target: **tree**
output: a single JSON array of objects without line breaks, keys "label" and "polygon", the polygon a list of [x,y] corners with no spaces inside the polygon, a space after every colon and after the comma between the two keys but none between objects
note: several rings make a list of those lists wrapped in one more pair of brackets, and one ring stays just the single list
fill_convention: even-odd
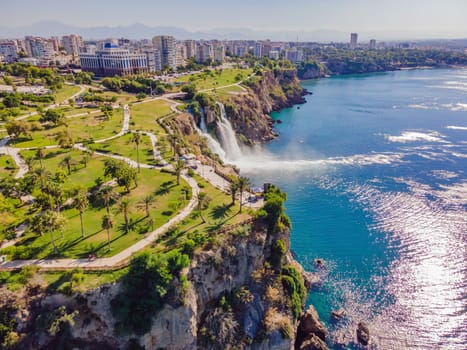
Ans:
[{"label": "tree", "polygon": [[38,148],[36,151],[35,155],[38,160],[39,158],[40,166],[42,169],[43,167],[42,160],[45,156],[45,152],[43,148]]},{"label": "tree", "polygon": [[40,167],[42,168],[36,169],[34,171],[34,177],[39,180],[41,185],[41,189],[44,189],[48,187],[47,181],[49,181],[51,177],[51,173],[47,169]]},{"label": "tree", "polygon": [[206,221],[203,215],[202,216],[202,211],[207,208],[211,199],[207,194],[206,192],[199,192],[198,195],[198,212],[204,224]]},{"label": "tree", "polygon": [[109,185],[104,185],[99,191],[98,195],[102,200],[103,201],[108,215],[110,212],[110,204],[112,201],[116,201],[119,197],[119,195],[115,188]]},{"label": "tree", "polygon": [[169,137],[169,141],[171,145],[174,155],[175,157],[176,153],[176,145],[178,138],[175,134],[170,134]]},{"label": "tree", "polygon": [[66,167],[68,175],[71,175],[71,166],[73,163],[71,155],[66,155],[59,164],[62,167]]},{"label": "tree", "polygon": [[141,205],[144,206],[145,211],[146,215],[146,217],[149,217],[150,215],[149,209],[151,204],[154,202],[154,196],[152,195],[146,195],[141,202]]},{"label": "tree", "polygon": [[240,190],[240,213],[242,212],[243,202],[243,192],[248,188],[250,184],[250,180],[246,177],[244,177],[240,176],[237,181],[238,189],[239,192]]},{"label": "tree", "polygon": [[64,227],[66,223],[66,220],[60,213],[49,210],[44,213],[43,218],[44,222],[44,226],[51,236],[51,242],[53,246],[55,255],[56,254],[58,254],[58,249],[55,243],[55,241],[53,233],[57,231],[58,231],[62,232]]},{"label": "tree", "polygon": [[89,199],[88,201],[87,195],[85,191],[80,191],[76,197],[75,200],[75,205],[78,211],[79,211],[81,228],[81,234],[83,239],[85,236],[83,220],[83,215],[84,211],[88,208],[89,204]]},{"label": "tree", "polygon": [[229,186],[229,192],[231,196],[232,200],[232,205],[236,204],[235,203],[236,197],[236,195],[239,189],[238,182],[236,181],[232,181]]},{"label": "tree", "polygon": [[107,231],[108,248],[109,252],[111,250],[110,241],[110,229],[113,228],[113,219],[112,215],[108,214],[107,214],[103,216],[101,224],[101,227]]},{"label": "tree", "polygon": [[67,130],[62,130],[56,134],[55,138],[58,143],[60,147],[64,148],[68,148],[72,147],[73,143],[73,139],[71,133]]},{"label": "tree", "polygon": [[44,114],[40,120],[42,122],[49,122],[55,125],[56,126],[57,125],[65,118],[64,113],[62,110],[54,109],[48,109]]},{"label": "tree", "polygon": [[177,185],[181,184],[180,183],[180,178],[182,170],[185,168],[185,162],[180,160],[179,159],[175,165],[174,170],[174,171],[177,178]]},{"label": "tree", "polygon": [[136,97],[139,101],[140,101],[147,97],[146,93],[142,92],[141,92],[137,94]]},{"label": "tree", "polygon": [[124,218],[125,229],[125,233],[128,233],[129,231],[129,222],[128,215],[130,212],[130,205],[131,203],[129,199],[128,198],[124,198],[119,202],[117,210],[118,210],[118,212],[123,214]]},{"label": "tree", "polygon": [[10,137],[15,138],[19,138],[23,133],[25,136],[29,135],[30,128],[30,124],[22,120],[14,120],[9,122],[5,125],[5,127],[7,132]]},{"label": "tree", "polygon": [[109,105],[105,105],[100,107],[101,112],[102,112],[107,120],[109,120],[113,115],[113,107]]},{"label": "tree", "polygon": [[140,172],[140,167],[139,150],[139,146],[142,141],[141,134],[137,132],[138,133],[134,133],[131,140],[136,146],[137,156],[137,160],[138,172]]},{"label": "tree", "polygon": [[194,84],[191,84],[183,86],[181,90],[186,93],[185,98],[185,99],[189,100],[193,99],[193,98],[196,93],[196,87]]}]

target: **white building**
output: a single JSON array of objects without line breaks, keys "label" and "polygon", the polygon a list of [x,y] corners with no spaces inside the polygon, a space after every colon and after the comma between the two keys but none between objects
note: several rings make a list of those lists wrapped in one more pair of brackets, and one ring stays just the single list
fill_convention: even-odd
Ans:
[{"label": "white building", "polygon": [[153,42],[154,48],[160,51],[161,55],[162,66],[171,68],[175,70],[177,66],[176,63],[176,42],[174,36],[157,36],[153,38]]},{"label": "white building", "polygon": [[25,40],[28,56],[33,57],[48,59],[52,59],[55,55],[56,52],[55,47],[55,40],[53,39],[49,40],[44,38],[27,36]]},{"label": "white building", "polygon": [[10,40],[6,40],[4,41],[0,41],[0,56],[4,56],[3,57],[4,62],[12,62],[17,60],[18,59],[18,55],[17,50],[18,52],[18,47],[16,41]]},{"label": "white building", "polygon": [[254,48],[254,56],[257,57],[262,57],[263,55],[263,44],[260,42],[256,42]]},{"label": "white building", "polygon": [[225,47],[222,43],[218,43],[213,46],[213,57],[214,61],[219,63],[223,63],[225,59]]},{"label": "white building", "polygon": [[95,54],[81,53],[79,54],[80,62],[82,70],[92,72],[97,76],[105,76],[124,75],[144,73],[149,71],[148,57],[146,53],[132,53],[127,49],[121,49],[118,45],[107,43],[102,50],[96,50]]},{"label": "white building", "polygon": [[376,48],[376,41],[375,39],[371,39],[369,43],[369,49],[371,50],[375,50]]},{"label": "white building", "polygon": [[213,60],[213,48],[211,44],[204,42],[203,43],[199,43],[196,50],[196,62],[203,63],[207,62],[209,59]]},{"label": "white building", "polygon": [[269,58],[274,60],[278,60],[280,57],[280,51],[278,50],[270,50],[269,53]]},{"label": "white building", "polygon": [[81,36],[76,35],[72,34],[73,35],[63,36],[62,39],[62,45],[65,49],[67,54],[70,55],[77,55],[82,47],[84,46],[83,40]]},{"label": "white building", "polygon": [[194,40],[185,40],[186,53],[186,57],[188,58],[192,58],[196,56],[196,41]]}]

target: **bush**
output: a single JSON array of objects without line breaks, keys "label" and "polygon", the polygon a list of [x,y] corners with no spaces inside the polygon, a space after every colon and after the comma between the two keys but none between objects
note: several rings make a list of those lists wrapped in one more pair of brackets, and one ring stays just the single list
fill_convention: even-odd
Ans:
[{"label": "bush", "polygon": [[281,281],[285,289],[288,293],[291,299],[292,307],[295,318],[298,319],[302,309],[302,306],[305,300],[307,292],[304,283],[304,279],[296,268],[291,265],[285,265],[282,271]]}]

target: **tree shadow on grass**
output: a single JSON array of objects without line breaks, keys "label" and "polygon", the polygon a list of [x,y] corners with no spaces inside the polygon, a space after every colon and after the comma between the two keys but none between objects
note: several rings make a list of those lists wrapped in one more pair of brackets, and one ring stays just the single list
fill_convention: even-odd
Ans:
[{"label": "tree shadow on grass", "polygon": [[230,213],[232,209],[232,207],[233,206],[225,204],[227,205],[219,205],[213,208],[210,212],[210,217],[215,220],[222,219],[226,218]]},{"label": "tree shadow on grass", "polygon": [[176,184],[175,185],[174,181],[166,181],[160,185],[159,189],[154,192],[155,195],[160,196],[169,193],[171,188],[173,188]]}]

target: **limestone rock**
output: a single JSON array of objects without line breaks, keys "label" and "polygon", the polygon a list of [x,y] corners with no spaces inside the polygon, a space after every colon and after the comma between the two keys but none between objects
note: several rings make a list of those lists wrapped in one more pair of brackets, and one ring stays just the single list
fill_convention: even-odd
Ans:
[{"label": "limestone rock", "polygon": [[362,322],[359,322],[358,327],[356,332],[357,336],[357,340],[363,345],[368,345],[370,338],[370,334],[369,329],[366,323]]},{"label": "limestone rock", "polygon": [[304,339],[300,346],[299,350],[328,350],[328,348],[325,342],[318,337],[318,336],[314,334],[310,334],[307,338]]},{"label": "limestone rock", "polygon": [[313,306],[310,306],[306,312],[301,316],[298,329],[299,335],[302,335],[302,339],[307,337],[308,334],[312,333],[325,342],[326,334],[326,330],[325,326],[321,322],[317,312]]}]

